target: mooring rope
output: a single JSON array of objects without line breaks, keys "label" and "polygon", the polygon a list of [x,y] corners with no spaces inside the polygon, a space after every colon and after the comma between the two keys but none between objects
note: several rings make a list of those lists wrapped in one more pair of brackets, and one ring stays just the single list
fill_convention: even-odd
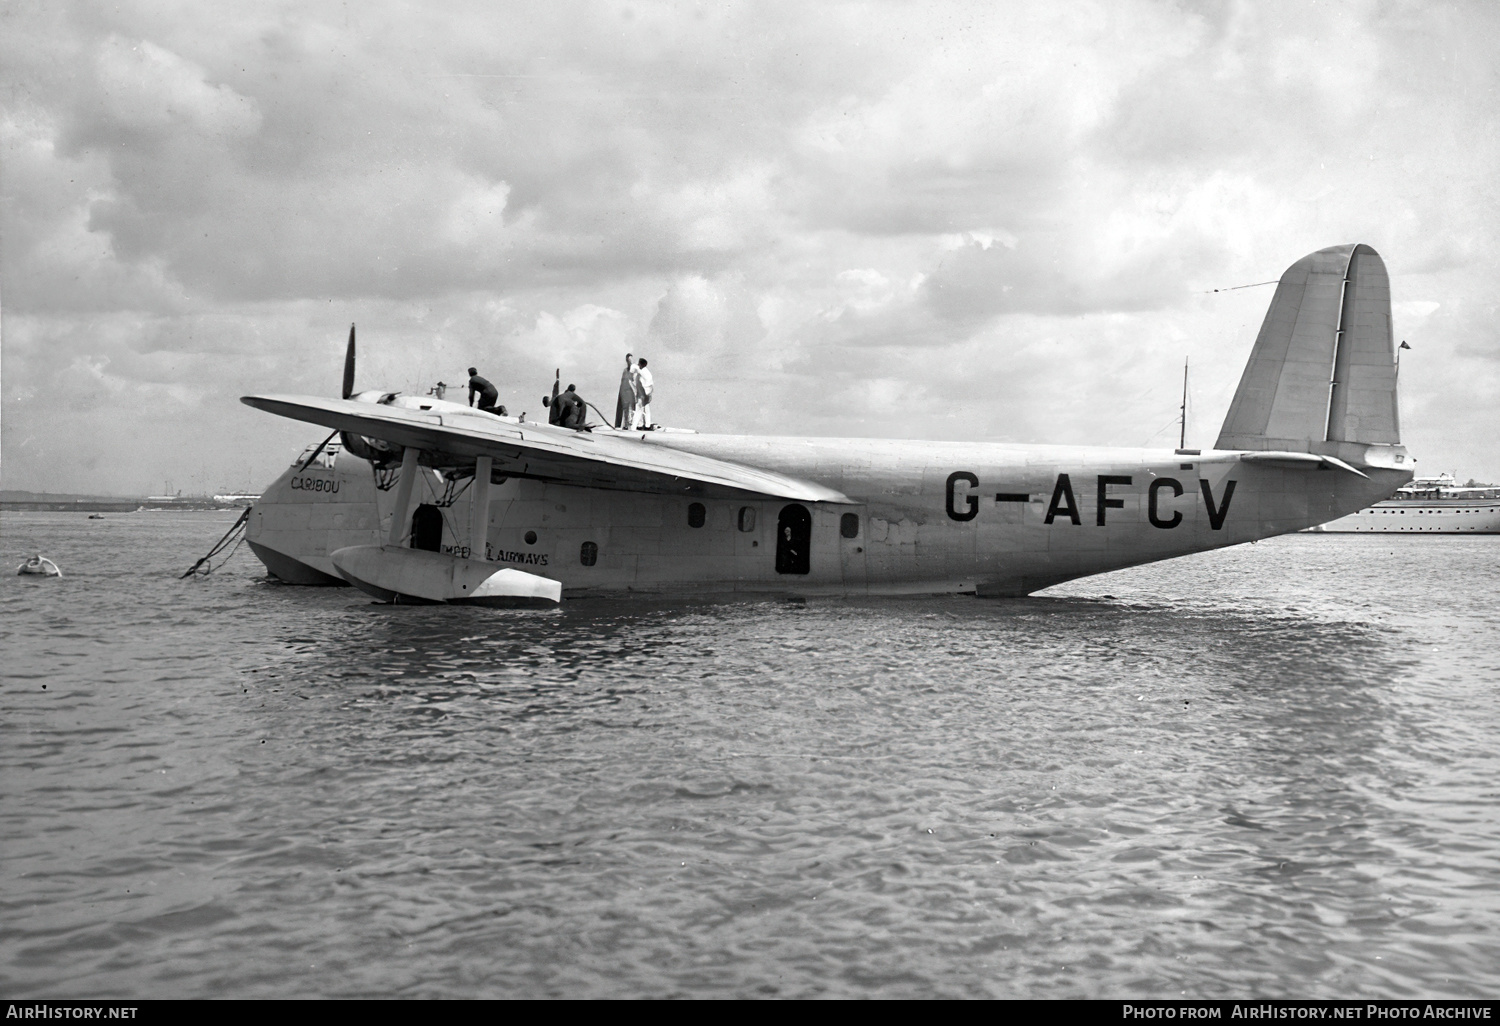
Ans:
[{"label": "mooring rope", "polygon": [[[244,539],[244,530],[254,506],[246,508],[234,524],[206,555],[200,559],[178,579],[184,579],[195,574],[205,576],[226,564]],[[218,554],[236,533],[240,534],[230,551],[216,568],[210,562],[213,557]]]}]

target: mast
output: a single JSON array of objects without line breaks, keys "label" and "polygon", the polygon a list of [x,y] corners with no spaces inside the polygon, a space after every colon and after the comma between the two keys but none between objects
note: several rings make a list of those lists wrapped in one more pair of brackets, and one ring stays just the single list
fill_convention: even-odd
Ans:
[{"label": "mast", "polygon": [[1188,384],[1188,358],[1185,356],[1182,400],[1180,411],[1180,433],[1179,450],[1185,449],[1185,429],[1186,407]]}]

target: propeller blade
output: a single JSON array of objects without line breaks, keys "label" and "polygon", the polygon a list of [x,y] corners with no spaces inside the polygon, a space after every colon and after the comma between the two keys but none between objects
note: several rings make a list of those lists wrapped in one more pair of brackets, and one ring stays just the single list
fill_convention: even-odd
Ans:
[{"label": "propeller blade", "polygon": [[355,325],[351,324],[345,359],[342,386],[342,399],[349,399],[353,393],[355,377],[355,360],[356,356]]},{"label": "propeller blade", "polygon": [[298,468],[298,473],[304,471],[317,457],[323,450],[340,432],[335,430],[317,446],[314,450]]}]

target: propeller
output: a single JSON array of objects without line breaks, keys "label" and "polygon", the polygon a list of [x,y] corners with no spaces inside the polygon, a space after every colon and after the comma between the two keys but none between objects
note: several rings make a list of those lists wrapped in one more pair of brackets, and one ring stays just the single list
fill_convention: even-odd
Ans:
[{"label": "propeller", "polygon": [[555,372],[555,379],[551,391],[550,399],[545,396],[542,399],[543,406],[548,408],[553,411],[549,416],[549,423],[556,423],[556,413],[555,409],[560,390],[560,367]]},{"label": "propeller", "polygon": [[[336,430],[323,440],[299,467],[298,472],[303,472],[333,439],[342,434],[342,441],[344,448],[359,457],[373,460],[376,454],[359,439],[348,434]],[[341,397],[348,400],[354,392],[356,350],[355,325],[351,323],[344,364]]]},{"label": "propeller", "polygon": [[351,324],[345,358],[342,387],[342,399],[349,399],[353,394],[355,375],[356,344],[355,335],[355,324]]}]

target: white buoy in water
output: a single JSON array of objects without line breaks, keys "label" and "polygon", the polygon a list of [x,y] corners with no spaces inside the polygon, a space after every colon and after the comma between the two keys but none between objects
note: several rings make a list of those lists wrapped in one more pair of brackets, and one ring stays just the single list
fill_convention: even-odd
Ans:
[{"label": "white buoy in water", "polygon": [[48,559],[37,554],[21,564],[17,571],[18,575],[35,575],[53,577],[61,577],[62,573],[55,563]]}]

